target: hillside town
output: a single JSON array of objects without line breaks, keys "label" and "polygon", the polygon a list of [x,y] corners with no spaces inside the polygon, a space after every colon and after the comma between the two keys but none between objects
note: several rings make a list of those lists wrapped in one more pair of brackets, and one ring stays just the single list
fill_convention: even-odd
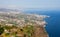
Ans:
[{"label": "hillside town", "polygon": [[44,26],[45,27],[47,23],[46,22],[44,19],[50,16],[44,15],[32,14],[28,14],[16,12],[0,12],[0,37],[48,37],[47,31],[46,33]]}]

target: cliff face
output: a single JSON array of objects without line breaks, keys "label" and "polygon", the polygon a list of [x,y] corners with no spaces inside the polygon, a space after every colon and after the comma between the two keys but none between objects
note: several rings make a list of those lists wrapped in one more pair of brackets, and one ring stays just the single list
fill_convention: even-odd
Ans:
[{"label": "cliff face", "polygon": [[[31,32],[29,33],[31,34],[30,37],[49,37],[47,32],[46,32],[44,27],[40,26],[33,26],[33,28]],[[28,37],[27,33],[26,36],[27,37]]]},{"label": "cliff face", "polygon": [[46,32],[44,27],[36,26],[35,25],[33,37],[48,37],[48,36],[47,32]]}]

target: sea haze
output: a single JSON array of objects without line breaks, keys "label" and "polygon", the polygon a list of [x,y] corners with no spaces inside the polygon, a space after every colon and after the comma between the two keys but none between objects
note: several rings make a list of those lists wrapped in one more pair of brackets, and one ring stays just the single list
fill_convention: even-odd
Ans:
[{"label": "sea haze", "polygon": [[50,11],[35,11],[31,10],[33,11],[26,11],[26,13],[30,13],[33,14],[31,13],[36,14],[46,15],[51,16],[49,18],[45,19],[48,24],[46,25],[46,29],[49,35],[49,37],[60,37],[60,11],[55,10],[54,12],[54,10]]}]

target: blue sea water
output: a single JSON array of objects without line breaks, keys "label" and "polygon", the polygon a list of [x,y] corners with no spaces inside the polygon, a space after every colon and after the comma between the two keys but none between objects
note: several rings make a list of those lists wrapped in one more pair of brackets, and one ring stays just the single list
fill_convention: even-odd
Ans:
[{"label": "blue sea water", "polygon": [[51,16],[45,20],[47,21],[45,22],[49,23],[46,25],[46,30],[49,35],[49,37],[60,37],[60,11],[28,11],[29,13],[33,13],[45,15]]}]

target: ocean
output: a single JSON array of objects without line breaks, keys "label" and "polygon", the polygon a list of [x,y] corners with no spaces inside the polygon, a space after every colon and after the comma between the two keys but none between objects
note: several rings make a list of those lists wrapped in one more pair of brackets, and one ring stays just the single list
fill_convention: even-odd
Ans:
[{"label": "ocean", "polygon": [[49,37],[60,37],[60,11],[27,11],[27,13],[36,14],[43,15],[47,15],[51,17],[45,19],[48,24],[47,24],[45,28],[46,28],[47,34],[48,32]]}]

